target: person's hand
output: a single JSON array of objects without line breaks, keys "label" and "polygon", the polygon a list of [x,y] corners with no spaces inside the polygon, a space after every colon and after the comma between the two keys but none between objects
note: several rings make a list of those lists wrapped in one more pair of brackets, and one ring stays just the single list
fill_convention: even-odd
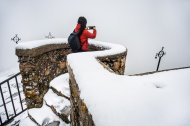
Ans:
[{"label": "person's hand", "polygon": [[87,28],[88,30],[92,30],[95,29],[95,26],[88,26]]}]

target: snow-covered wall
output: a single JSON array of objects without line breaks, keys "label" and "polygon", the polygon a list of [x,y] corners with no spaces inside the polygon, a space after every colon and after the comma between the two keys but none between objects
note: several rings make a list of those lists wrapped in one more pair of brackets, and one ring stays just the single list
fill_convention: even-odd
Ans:
[{"label": "snow-covered wall", "polygon": [[35,108],[42,107],[43,102],[43,98],[49,89],[49,85],[51,80],[52,80],[59,75],[67,72],[66,63],[66,57],[71,51],[67,43],[66,45],[64,40],[63,38],[61,43],[61,39],[53,39],[55,40],[50,41],[45,42],[47,43],[45,46],[44,41],[37,41],[40,45],[44,45],[35,48],[29,49],[28,48],[32,46],[33,41],[29,42],[26,43],[28,44],[18,44],[16,51],[16,55],[18,56],[19,62],[19,66],[22,78],[22,82],[26,101],[27,108]]},{"label": "snow-covered wall", "polygon": [[[19,43],[16,47],[16,55],[18,56],[19,62],[20,74],[21,72],[23,86],[26,102],[27,108],[35,108],[42,107],[43,102],[43,98],[45,94],[49,89],[49,85],[50,81],[57,77],[58,75],[63,74],[68,72],[67,67],[67,55],[72,53],[71,49],[67,43],[67,39],[63,38],[56,39],[40,40],[31,41],[23,43]],[[99,62],[105,68],[112,72],[122,75],[124,74],[126,57],[127,53],[127,49],[120,45],[113,44],[97,41],[90,41],[89,52],[87,53],[94,53],[98,56],[96,62]],[[77,62],[85,60],[78,57]],[[85,53],[75,53],[78,54],[87,54]],[[93,65],[90,67],[94,67]]]},{"label": "snow-covered wall", "polygon": [[164,46],[166,53],[161,62],[160,69],[167,69],[177,67],[190,66],[190,41],[190,36],[188,35],[190,32],[190,12],[190,0],[116,0],[118,1],[110,0],[76,0],[78,1],[70,0],[14,0],[15,1],[7,0],[0,0],[0,51],[0,72],[12,67],[18,66],[17,59],[14,48],[16,45],[11,39],[16,33],[24,41],[29,41],[39,39],[43,39],[50,31],[56,37],[67,37],[74,28],[78,18],[81,15],[86,17],[88,21],[88,25],[96,25],[97,29],[97,40],[105,41],[109,42],[122,44],[128,48],[128,53],[126,67],[126,73],[129,74],[139,73],[156,70],[157,60],[154,59],[156,53]]}]

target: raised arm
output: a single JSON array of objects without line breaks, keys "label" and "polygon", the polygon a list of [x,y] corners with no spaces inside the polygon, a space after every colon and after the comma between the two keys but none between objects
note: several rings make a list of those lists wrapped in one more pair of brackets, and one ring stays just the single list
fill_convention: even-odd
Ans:
[{"label": "raised arm", "polygon": [[91,38],[92,38],[92,39],[96,37],[96,29],[93,29],[93,33],[92,33],[87,30],[83,31],[86,33],[84,33],[86,37]]}]

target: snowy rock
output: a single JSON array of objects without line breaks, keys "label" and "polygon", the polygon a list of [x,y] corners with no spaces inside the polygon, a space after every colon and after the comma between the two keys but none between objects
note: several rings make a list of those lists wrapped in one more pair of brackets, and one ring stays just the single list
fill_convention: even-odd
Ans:
[{"label": "snowy rock", "polygon": [[42,124],[42,126],[59,126],[60,122],[58,121],[48,122],[51,120],[49,118],[45,118]]},{"label": "snowy rock", "polygon": [[65,97],[69,99],[70,95],[69,80],[69,75],[70,74],[66,73],[64,74],[63,74],[57,77],[50,82],[50,86],[59,96],[59,94],[63,96],[67,96]]},{"label": "snowy rock", "polygon": [[48,118],[48,124],[53,122],[56,121],[60,122],[60,125],[63,126],[67,126],[67,124],[63,121],[55,114],[53,112],[45,103],[44,101],[42,108],[41,106],[41,108],[37,108],[29,109],[28,112],[30,119],[34,121],[34,123],[35,121],[37,125],[42,125],[45,121],[46,119],[46,122]]},{"label": "snowy rock", "polygon": [[64,121],[67,123],[69,123],[70,122],[68,118],[68,117],[70,113],[70,101],[67,99],[63,97],[59,96],[56,94],[50,89],[49,90],[46,94],[45,93],[44,99],[47,105],[51,108],[53,112],[57,115]]},{"label": "snowy rock", "polygon": [[60,124],[60,122],[59,121],[56,121],[52,122],[44,126],[59,126]]}]

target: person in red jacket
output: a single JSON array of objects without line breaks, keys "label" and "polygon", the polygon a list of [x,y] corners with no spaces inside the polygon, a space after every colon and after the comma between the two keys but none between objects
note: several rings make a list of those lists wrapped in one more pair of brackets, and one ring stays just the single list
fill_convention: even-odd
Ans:
[{"label": "person in red jacket", "polygon": [[88,51],[89,49],[88,37],[89,38],[94,39],[96,36],[96,29],[94,26],[92,30],[93,30],[93,33],[89,32],[87,26],[86,28],[87,21],[85,17],[79,17],[78,22],[74,30],[74,32],[79,32],[79,34],[78,34],[80,39],[81,49],[80,48],[79,52],[82,51],[82,52],[84,51]]}]

